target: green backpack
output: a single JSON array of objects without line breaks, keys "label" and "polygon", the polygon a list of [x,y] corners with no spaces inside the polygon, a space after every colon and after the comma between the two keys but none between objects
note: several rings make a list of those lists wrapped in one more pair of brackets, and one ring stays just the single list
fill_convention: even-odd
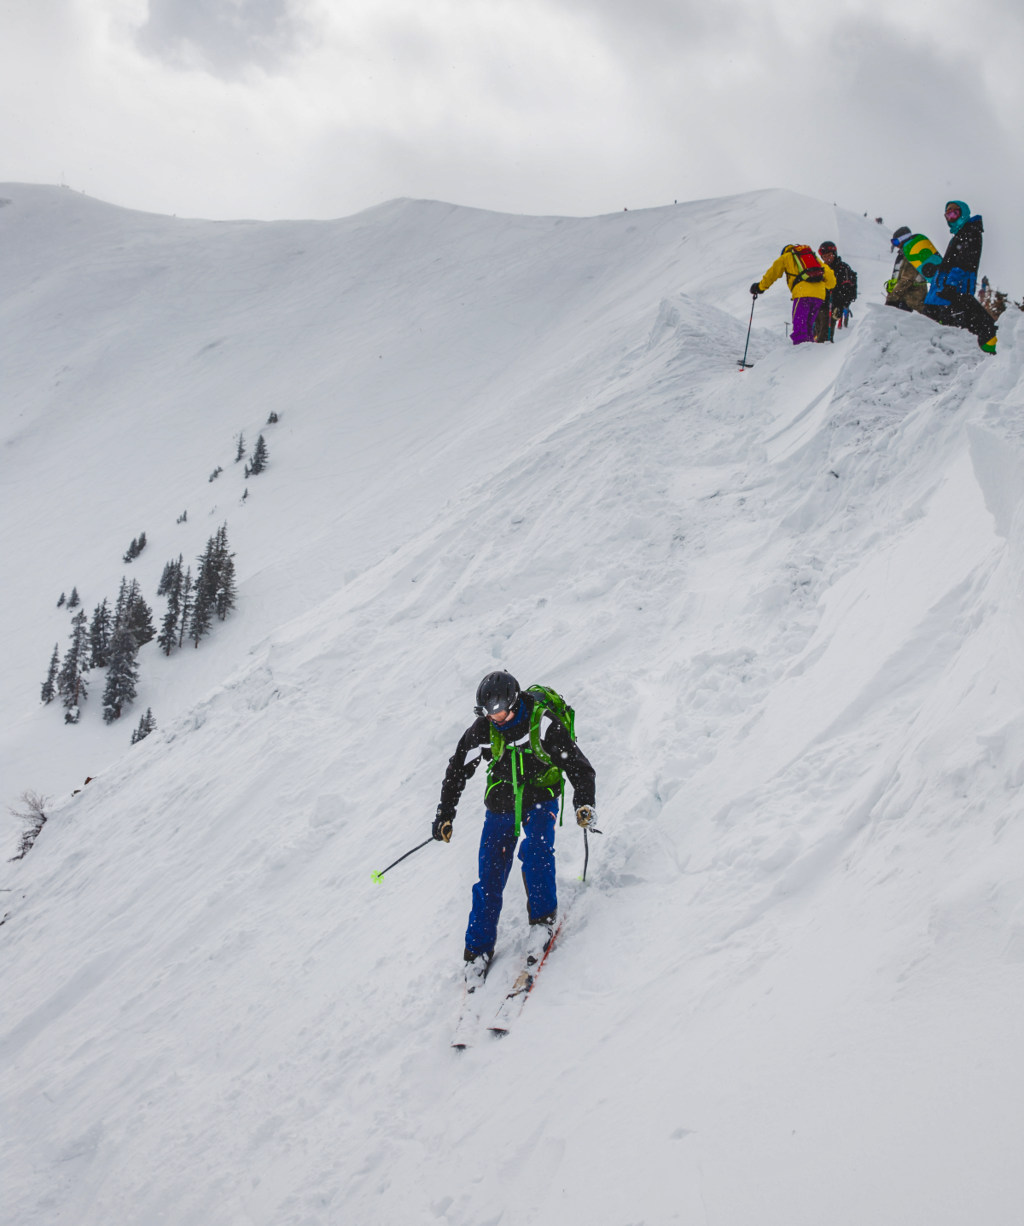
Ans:
[{"label": "green backpack", "polygon": [[494,724],[490,724],[490,735],[492,758],[488,771],[488,781],[484,799],[495,783],[492,779],[493,767],[503,756],[507,747],[512,755],[512,781],[515,798],[515,832],[517,839],[521,830],[522,804],[525,785],[525,773],[523,769],[523,755],[529,751],[547,768],[534,782],[542,787],[559,790],[560,800],[559,825],[564,807],[564,774],[545,751],[541,742],[540,725],[545,713],[558,721],[567,732],[571,740],[575,743],[575,711],[558,692],[551,687],[535,684],[524,691],[535,700],[531,715],[529,733],[529,750],[516,746],[509,747]]}]

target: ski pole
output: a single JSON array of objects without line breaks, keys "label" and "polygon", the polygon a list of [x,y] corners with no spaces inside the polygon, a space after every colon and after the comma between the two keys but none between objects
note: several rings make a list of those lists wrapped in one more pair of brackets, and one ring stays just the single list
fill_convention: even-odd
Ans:
[{"label": "ski pole", "polygon": [[372,878],[375,883],[379,883],[385,873],[402,861],[435,840],[432,835],[431,837],[402,855],[386,868],[372,873]]},{"label": "ski pole", "polygon": [[746,359],[749,346],[749,341],[751,333],[753,312],[756,304],[757,296],[752,294],[752,303],[745,348],[743,357],[739,364],[741,370],[753,365],[747,363]]}]

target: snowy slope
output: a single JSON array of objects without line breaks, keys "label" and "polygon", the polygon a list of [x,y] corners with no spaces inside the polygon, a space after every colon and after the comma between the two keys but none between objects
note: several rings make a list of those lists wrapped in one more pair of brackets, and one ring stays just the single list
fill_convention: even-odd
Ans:
[{"label": "snowy slope", "polygon": [[[1016,1223],[1022,1198],[1024,886],[1021,875],[1024,328],[1005,316],[997,360],[980,356],[973,338],[879,306],[888,242],[874,223],[777,191],[581,221],[508,217],[402,201],[335,223],[198,223],[126,213],[54,189],[0,188],[4,270],[3,555],[14,580],[3,585],[3,793],[30,787],[56,798],[32,854],[4,871],[2,1070],[6,1215],[11,1223],[561,1223]],[[375,886],[369,875],[427,835],[443,766],[470,714],[475,681],[496,661],[572,695],[583,745],[597,767],[602,827],[581,889],[582,843],[573,826],[558,835],[568,931],[513,1037],[455,1057],[448,1047],[479,824],[479,783],[469,785],[451,846],[430,845]],[[152,704],[160,731],[129,749],[127,727],[102,725],[94,693],[78,728],[38,705],[38,682],[69,621],[55,597],[76,582],[88,607],[117,590],[124,547],[142,529],[151,543],[132,571],[151,593],[168,557],[194,554],[225,518],[237,556],[241,608],[197,649],[165,661],[146,647],[138,709]],[[861,274],[856,326],[834,346],[794,349],[785,342],[786,295],[777,287],[756,307],[751,371],[737,373],[751,304],[746,288],[786,241],[830,237]],[[232,437],[255,438],[272,409],[271,468],[243,493]],[[512,883],[491,988],[495,1001],[523,938],[523,903]]]}]

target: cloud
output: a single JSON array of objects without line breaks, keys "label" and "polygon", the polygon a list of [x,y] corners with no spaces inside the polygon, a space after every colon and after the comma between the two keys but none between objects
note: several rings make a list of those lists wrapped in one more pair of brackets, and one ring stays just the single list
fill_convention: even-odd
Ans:
[{"label": "cloud", "polygon": [[280,71],[301,47],[311,31],[309,25],[288,0],[149,0],[147,18],[137,32],[137,45],[144,54],[175,66],[204,69],[214,75],[231,80],[254,66],[269,72]]},{"label": "cloud", "polygon": [[506,212],[591,214],[778,186],[929,230],[932,213],[949,196],[964,198],[986,216],[986,264],[1012,266],[1014,287],[1024,284],[1024,257],[1013,249],[1015,204],[1024,192],[1019,116],[1023,106],[1024,10],[1017,0],[977,0],[968,20],[960,0],[910,0],[882,9],[872,0],[847,0],[811,11],[795,0],[516,0],[95,0],[5,0],[5,40],[0,43],[0,177],[67,182],[117,203],[192,216],[338,217],[395,196],[429,197]]}]

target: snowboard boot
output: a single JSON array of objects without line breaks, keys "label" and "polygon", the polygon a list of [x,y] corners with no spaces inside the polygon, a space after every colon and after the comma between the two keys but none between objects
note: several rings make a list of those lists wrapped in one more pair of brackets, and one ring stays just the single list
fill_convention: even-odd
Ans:
[{"label": "snowboard boot", "polygon": [[533,967],[539,963],[549,947],[554,934],[557,921],[557,912],[553,911],[548,915],[531,921],[527,944],[527,967]]},{"label": "snowboard boot", "polygon": [[468,994],[472,993],[481,986],[486,978],[493,955],[493,952],[474,953],[467,948],[464,952],[464,980]]}]

